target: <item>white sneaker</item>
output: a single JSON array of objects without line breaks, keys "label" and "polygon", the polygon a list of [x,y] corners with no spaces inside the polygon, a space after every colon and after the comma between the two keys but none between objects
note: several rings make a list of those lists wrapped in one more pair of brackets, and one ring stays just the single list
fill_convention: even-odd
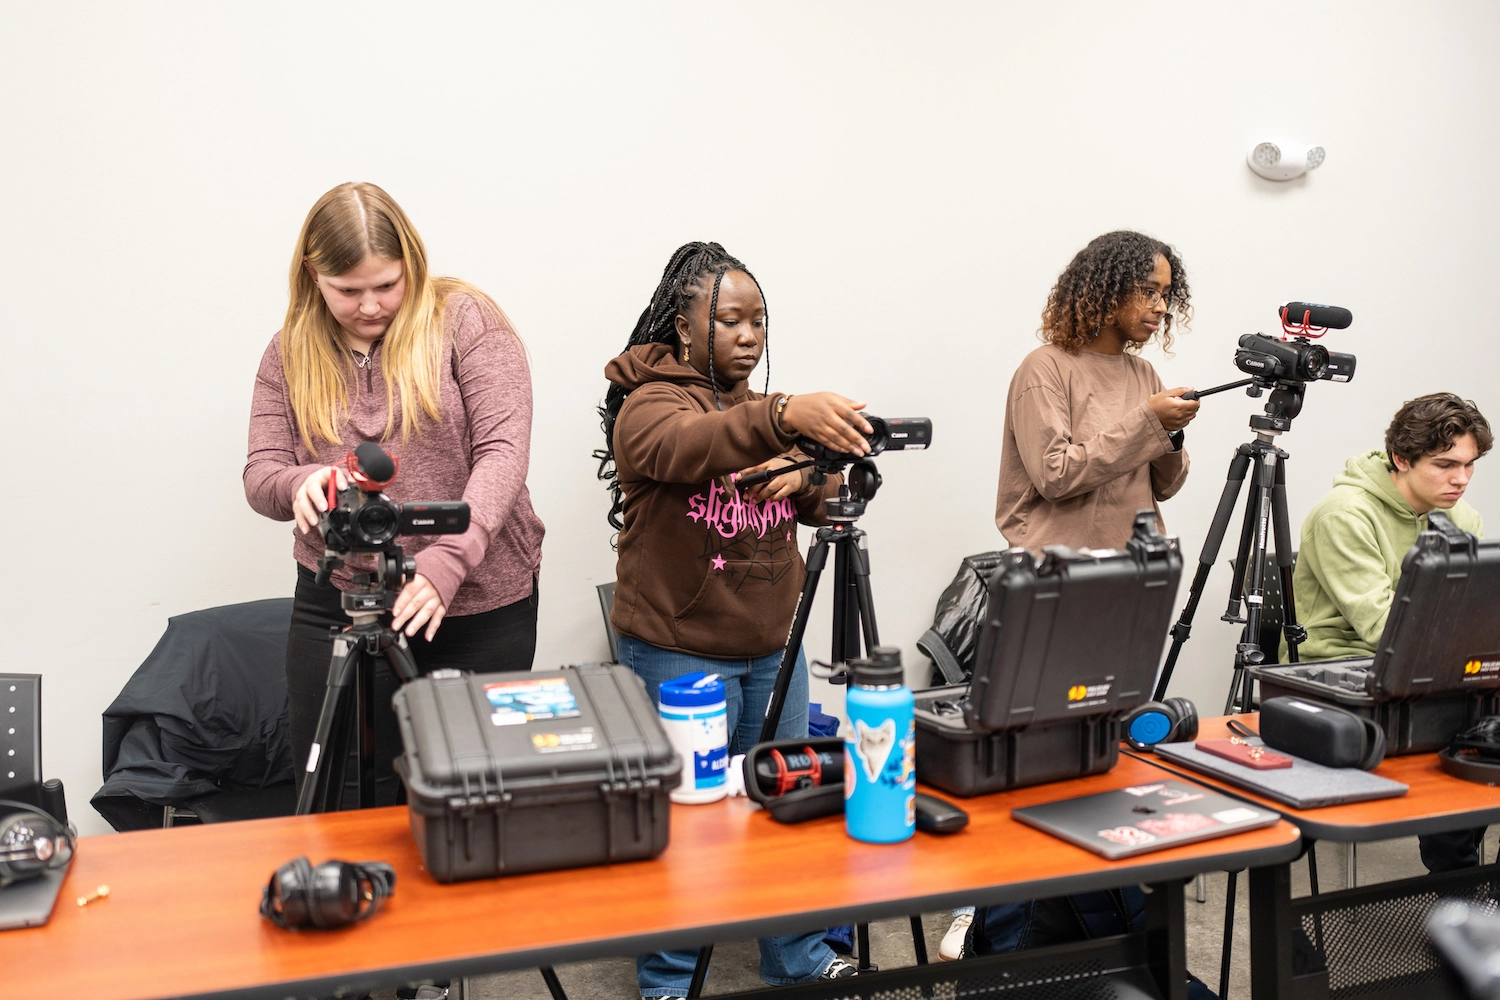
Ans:
[{"label": "white sneaker", "polygon": [[858,971],[856,967],[843,959],[836,956],[820,977],[821,980],[834,980],[856,976]]},{"label": "white sneaker", "polygon": [[959,960],[963,955],[963,948],[967,933],[973,919],[973,912],[966,912],[956,916],[939,944],[938,953],[939,961],[948,962]]}]

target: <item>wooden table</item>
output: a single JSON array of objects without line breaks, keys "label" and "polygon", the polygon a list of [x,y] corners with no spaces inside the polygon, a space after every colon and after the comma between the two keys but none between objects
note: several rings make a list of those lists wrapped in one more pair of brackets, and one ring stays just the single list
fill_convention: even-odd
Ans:
[{"label": "wooden table", "polygon": [[[1431,902],[1445,895],[1500,895],[1500,874],[1495,865],[1292,899],[1289,862],[1250,867],[1252,1000],[1318,1000],[1345,993],[1375,1000],[1403,997],[1430,1000],[1457,996],[1427,946],[1420,922]],[[1478,827],[1500,821],[1500,789],[1452,778],[1440,769],[1436,752],[1388,757],[1373,772],[1409,786],[1409,792],[1399,797],[1309,809],[1295,809],[1146,753],[1136,757],[1275,810],[1301,829],[1308,841],[1325,840],[1351,844]],[[1233,717],[1258,730],[1258,714],[1203,719],[1198,739],[1219,739],[1233,735],[1226,724]],[[1327,968],[1308,972],[1297,936],[1298,927],[1323,955]],[[1384,921],[1393,933],[1382,936],[1376,926]]]},{"label": "wooden table", "polygon": [[[961,801],[972,817],[968,829],[946,838],[920,834],[902,845],[858,844],[844,835],[841,816],[783,827],[742,798],[704,806],[673,806],[670,848],[657,860],[444,885],[424,874],[403,807],[84,837],[49,925],[0,934],[0,969],[10,994],[118,1000],[165,996],[273,997],[332,993],[336,987],[379,988],[404,981],[472,975],[850,923],[970,904],[989,904],[1135,884],[1171,882],[1176,891],[1159,894],[1172,927],[1156,942],[1158,959],[1179,971],[1184,958],[1181,881],[1205,870],[1283,864],[1299,854],[1299,833],[1288,823],[1114,863],[1011,820],[1010,808],[1160,780],[1161,770],[1124,756],[1108,774]],[[304,853],[315,863],[330,858],[389,861],[399,874],[395,895],[382,912],[366,923],[335,932],[286,933],[257,916],[261,889],[277,865]],[[79,909],[74,897],[101,883],[110,885],[110,897]]]}]

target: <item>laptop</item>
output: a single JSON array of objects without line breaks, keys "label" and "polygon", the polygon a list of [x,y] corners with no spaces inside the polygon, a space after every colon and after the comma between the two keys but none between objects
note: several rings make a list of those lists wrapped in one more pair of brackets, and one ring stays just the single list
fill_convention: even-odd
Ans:
[{"label": "laptop", "polygon": [[1215,791],[1204,786],[1177,780],[1162,781],[1011,810],[1014,819],[1110,859],[1114,860],[1269,826],[1280,818],[1276,812]]},{"label": "laptop", "polygon": [[47,871],[40,876],[12,883],[0,888],[0,931],[18,928],[41,926],[48,921],[63,882],[71,865],[71,861],[64,868]]}]

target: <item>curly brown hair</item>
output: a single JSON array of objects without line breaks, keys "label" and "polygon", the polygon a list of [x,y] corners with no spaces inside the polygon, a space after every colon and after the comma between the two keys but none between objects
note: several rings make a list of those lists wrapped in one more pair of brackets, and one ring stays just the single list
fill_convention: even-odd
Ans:
[{"label": "curly brown hair", "polygon": [[[1167,311],[1159,336],[1164,350],[1170,351],[1174,316],[1186,330],[1191,320],[1190,291],[1183,263],[1172,246],[1135,231],[1115,231],[1097,237],[1077,253],[1052,288],[1042,316],[1039,338],[1070,352],[1078,350],[1093,341],[1107,317],[1150,278],[1158,254],[1165,258],[1173,275],[1166,299]],[[1139,350],[1141,345],[1130,343],[1126,350]]]},{"label": "curly brown hair", "polygon": [[1398,410],[1385,434],[1385,446],[1389,467],[1395,469],[1394,457],[1398,456],[1413,464],[1423,456],[1450,450],[1457,438],[1467,434],[1473,436],[1481,457],[1491,450],[1494,439],[1490,425],[1474,403],[1452,393],[1443,392],[1423,396],[1407,402]]}]

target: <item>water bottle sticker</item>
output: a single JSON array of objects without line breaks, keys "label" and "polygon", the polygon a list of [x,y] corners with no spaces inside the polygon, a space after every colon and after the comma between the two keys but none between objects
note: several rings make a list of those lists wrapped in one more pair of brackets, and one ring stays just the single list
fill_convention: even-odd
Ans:
[{"label": "water bottle sticker", "polygon": [[843,771],[844,779],[844,796],[847,801],[853,796],[858,781],[857,772],[853,764],[848,742],[845,742]]},{"label": "water bottle sticker", "polygon": [[906,796],[905,824],[912,827],[915,823],[915,803],[914,794]]},{"label": "water bottle sticker", "polygon": [[854,742],[855,752],[861,762],[867,779],[872,783],[877,782],[896,743],[896,729],[895,720],[887,718],[877,727],[870,727],[862,720],[855,720],[856,738]]},{"label": "water bottle sticker", "polygon": [[695,752],[693,756],[694,760],[694,780],[696,787],[700,789],[720,786],[725,782],[728,762],[727,748],[722,745],[716,749],[705,753]]}]

